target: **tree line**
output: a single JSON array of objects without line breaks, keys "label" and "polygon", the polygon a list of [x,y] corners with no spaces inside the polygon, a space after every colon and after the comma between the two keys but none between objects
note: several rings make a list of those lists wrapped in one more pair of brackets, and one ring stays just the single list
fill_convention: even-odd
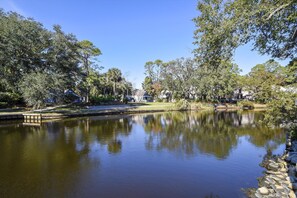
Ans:
[{"label": "tree line", "polygon": [[63,32],[61,26],[57,25],[53,25],[53,30],[48,30],[40,23],[31,18],[26,18],[14,12],[6,12],[0,8],[0,98],[1,106],[19,104],[25,102],[35,108],[41,108],[49,99],[55,103],[62,103],[71,102],[73,95],[65,95],[64,90],[72,90],[79,95],[83,97],[85,102],[100,102],[101,100],[114,98],[124,94],[131,93],[132,85],[128,80],[124,78],[120,69],[116,68],[111,68],[106,72],[101,72],[103,67],[98,65],[99,61],[96,59],[103,53],[93,43],[87,40],[79,41],[75,35]]},{"label": "tree line", "polygon": [[[234,54],[237,47],[250,43],[256,51],[263,55],[268,55],[272,58],[287,59],[291,60],[289,64],[285,69],[280,67],[275,67],[276,64],[270,61],[266,64],[259,65],[251,71],[250,76],[252,80],[246,82],[246,86],[253,86],[254,91],[259,92],[255,95],[264,102],[268,102],[269,107],[265,117],[266,123],[291,123],[296,121],[297,115],[297,105],[294,104],[297,97],[296,87],[296,65],[297,61],[296,57],[297,47],[297,14],[296,16],[297,2],[294,0],[282,0],[284,1],[272,0],[263,1],[259,0],[252,1],[244,0],[232,0],[228,1],[220,0],[205,0],[198,1],[197,8],[200,13],[199,16],[193,19],[196,27],[194,34],[194,43],[197,47],[193,52],[196,60],[200,63],[201,66],[215,71],[220,69],[226,67],[226,63],[232,63]],[[286,90],[282,89],[282,85],[287,85]]]},{"label": "tree line", "polygon": [[[292,0],[269,0],[265,1],[231,0],[227,1],[221,0],[203,0],[197,2],[197,8],[199,15],[193,19],[196,29],[194,33],[194,44],[196,47],[193,51],[194,59],[184,58],[178,59],[165,63],[160,60],[150,61],[145,64],[146,73],[146,77],[143,83],[143,87],[147,92],[155,97],[160,94],[162,90],[166,89],[170,90],[177,99],[182,98],[188,98],[194,93],[199,100],[212,100],[230,95],[237,89],[244,89],[252,92],[256,100],[260,102],[267,103],[270,107],[266,116],[267,120],[276,123],[290,123],[296,119],[297,105],[294,104],[297,97],[296,87],[297,65],[297,17],[296,13],[297,7],[297,2]],[[263,55],[269,55],[272,59],[264,63],[256,65],[249,74],[242,76],[239,75],[239,69],[233,59],[235,51],[239,46],[248,44],[252,44],[253,49]],[[274,58],[291,60],[287,66],[282,66],[274,60]]]},{"label": "tree line", "polygon": [[192,58],[180,58],[166,63],[161,60],[150,61],[145,64],[146,76],[142,85],[145,91],[156,99],[160,96],[162,91],[166,90],[170,92],[170,99],[194,99],[201,101],[217,102],[220,98],[233,98],[235,92],[243,91],[251,93],[255,102],[267,103],[275,99],[275,95],[281,87],[284,89],[295,85],[297,81],[296,70],[296,61],[291,61],[287,66],[283,66],[274,60],[268,60],[267,62],[255,65],[247,75],[239,75],[240,70],[236,64],[229,63],[215,70],[204,67],[200,65]]},{"label": "tree line", "polygon": [[200,101],[214,101],[222,97],[230,96],[239,85],[239,70],[237,64],[227,64],[225,68],[220,70],[220,72],[214,71],[200,65],[195,59],[189,58],[181,58],[168,62],[164,62],[160,60],[150,61],[145,64],[146,76],[142,85],[144,90],[155,98],[157,98],[163,90],[170,92],[169,97],[176,100],[183,99],[196,99]]}]

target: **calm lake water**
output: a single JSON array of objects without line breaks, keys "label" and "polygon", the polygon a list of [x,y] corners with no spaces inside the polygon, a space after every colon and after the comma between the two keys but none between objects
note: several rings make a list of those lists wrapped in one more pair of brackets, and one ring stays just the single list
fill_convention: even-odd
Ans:
[{"label": "calm lake water", "polygon": [[173,112],[165,113],[79,118],[47,122],[43,123],[39,126],[27,126],[18,122],[0,122],[0,197],[109,197],[135,197],[139,198],[152,197],[184,197],[188,198],[233,197],[245,197],[242,188],[257,187],[257,177],[261,177],[263,169],[259,165],[265,155],[280,154],[284,152],[285,133],[279,129],[270,130],[262,126],[257,122],[262,118],[262,113],[248,112]]}]

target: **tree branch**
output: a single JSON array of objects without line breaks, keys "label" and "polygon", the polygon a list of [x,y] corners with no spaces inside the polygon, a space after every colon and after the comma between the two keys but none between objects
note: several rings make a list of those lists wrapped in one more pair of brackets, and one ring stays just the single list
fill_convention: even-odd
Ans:
[{"label": "tree branch", "polygon": [[296,28],[292,36],[292,41],[295,41],[297,37],[297,28]]},{"label": "tree branch", "polygon": [[288,3],[281,6],[276,9],[271,13],[270,14],[266,19],[267,20],[269,20],[273,15],[286,7],[287,7],[292,3],[294,2],[292,1]]}]

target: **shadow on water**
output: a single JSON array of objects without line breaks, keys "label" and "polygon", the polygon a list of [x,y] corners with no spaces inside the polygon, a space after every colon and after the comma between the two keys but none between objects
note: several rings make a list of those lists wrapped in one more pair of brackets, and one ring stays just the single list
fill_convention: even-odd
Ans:
[{"label": "shadow on water", "polygon": [[0,154],[1,158],[0,163],[0,197],[17,197],[21,195],[24,197],[59,197],[72,196],[71,192],[78,185],[79,177],[92,168],[100,169],[100,157],[97,155],[91,155],[95,145],[99,144],[107,147],[107,152],[115,154],[121,152],[121,141],[118,136],[128,136],[131,130],[132,125],[130,119],[125,118],[117,119],[97,119],[85,118],[81,119],[64,120],[56,122],[47,122],[34,126],[28,126],[18,122],[7,122],[0,124]]},{"label": "shadow on water", "polygon": [[[210,155],[220,160],[225,160],[240,142],[240,138],[246,138],[248,142],[260,148],[265,148],[269,153],[285,142],[285,136],[281,129],[268,129],[257,122],[264,116],[260,113],[248,112],[170,112],[166,113],[144,114],[119,116],[91,117],[75,119],[68,119],[43,123],[38,126],[26,126],[18,122],[0,124],[0,197],[27,197],[74,197],[87,196],[89,192],[78,192],[82,194],[73,194],[78,191],[74,189],[88,189],[96,192],[96,187],[87,187],[82,184],[89,174],[95,169],[96,174],[101,171],[102,167],[103,156],[120,157],[127,138],[141,132],[137,130],[133,135],[132,130],[140,126],[143,131],[143,145],[146,151],[160,151],[165,150],[175,154],[192,157],[201,154]],[[216,194],[209,194],[204,197],[220,197]],[[110,193],[117,192],[110,187]],[[136,161],[140,167],[144,165]],[[140,155],[145,156],[146,152]],[[93,181],[97,182],[98,178]]]},{"label": "shadow on water", "polygon": [[248,112],[237,113],[239,112],[215,112],[211,113],[207,112],[190,112],[186,113],[178,112],[173,113],[159,114],[143,116],[143,122],[144,128],[148,136],[146,144],[146,148],[150,150],[154,149],[159,150],[166,149],[179,154],[194,155],[198,153],[203,153],[213,155],[220,159],[225,159],[233,149],[237,146],[239,138],[243,136],[247,137],[249,142],[258,147],[264,147],[271,150],[275,149],[285,141],[285,137],[281,129],[272,129],[262,125],[258,122],[264,115],[260,113]]}]

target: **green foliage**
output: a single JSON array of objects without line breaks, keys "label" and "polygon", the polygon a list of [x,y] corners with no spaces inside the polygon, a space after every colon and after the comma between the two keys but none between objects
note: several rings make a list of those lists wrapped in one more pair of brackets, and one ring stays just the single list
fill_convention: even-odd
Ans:
[{"label": "green foliage", "polygon": [[[284,0],[280,1],[276,0],[262,1],[256,1],[236,0],[228,6],[228,11],[232,16],[232,20],[237,28],[236,35],[242,37],[241,41],[245,43],[251,41],[254,43],[254,48],[258,50],[262,54],[266,54],[270,55],[274,58],[292,58],[295,56],[297,48],[294,43],[297,35],[293,35],[296,28],[296,22],[297,16],[296,12],[297,2],[292,0]],[[240,36],[245,31],[245,37]]]},{"label": "green foliage", "polygon": [[[195,41],[194,44],[198,47],[193,51],[198,62],[209,70],[216,70],[226,63],[231,61],[237,47],[251,42],[255,50],[263,54],[267,54],[274,58],[278,58],[282,59],[291,58],[293,61],[289,64],[288,68],[282,68],[275,61],[270,61],[264,64],[256,66],[251,72],[247,78],[245,78],[246,84],[240,83],[241,87],[247,88],[254,93],[257,100],[263,102],[270,102],[270,107],[274,109],[275,119],[270,115],[266,116],[279,123],[281,117],[283,117],[285,123],[288,117],[293,122],[297,117],[291,117],[291,109],[295,109],[292,105],[292,97],[290,100],[279,97],[277,93],[281,86],[294,83],[296,82],[296,72],[295,57],[297,49],[296,41],[297,37],[296,21],[297,17],[296,11],[297,5],[297,1],[289,0],[280,1],[276,0],[261,1],[237,0],[226,1],[220,0],[203,0],[198,2],[197,8],[200,12],[198,17],[194,19],[195,24],[197,28],[194,34]],[[286,103],[287,107],[283,106],[280,101]],[[285,96],[287,93],[282,92]]]},{"label": "green foliage", "polygon": [[160,103],[163,102],[163,99],[158,98],[158,99],[155,101]]},{"label": "green foliage", "polygon": [[161,92],[163,88],[162,85],[164,84],[160,81],[162,81],[162,75],[164,71],[165,67],[165,62],[164,64],[162,60],[156,59],[158,60],[146,62],[145,67],[145,71],[146,77],[142,85],[143,89],[150,95],[154,98],[157,99]]},{"label": "green foliage", "polygon": [[63,76],[62,76],[55,74],[50,74],[38,72],[38,73],[33,72],[26,75],[23,78],[20,85],[20,89],[25,100],[28,105],[33,106],[34,109],[38,109],[41,107],[45,106],[48,99],[54,100],[54,101],[58,102],[62,100],[63,96],[64,79]]},{"label": "green foliage", "polygon": [[254,109],[254,103],[250,101],[246,100],[241,100],[243,101],[240,101],[237,103],[237,107],[238,106],[243,109]]},{"label": "green foliage", "polygon": [[117,99],[116,97],[109,95],[105,96],[101,95],[99,96],[93,96],[90,98],[90,102],[93,104],[101,104],[113,102]]},{"label": "green foliage", "polygon": [[220,97],[232,96],[234,91],[239,87],[239,70],[237,65],[227,62],[219,66],[217,70],[213,70],[202,66],[198,68],[195,73],[194,85],[196,86],[196,92],[201,101],[213,101]]},{"label": "green foliage", "polygon": [[147,76],[146,76],[143,83],[142,84],[143,91],[144,89],[148,94],[152,95],[153,91],[152,90],[152,85],[153,83],[151,78]]},{"label": "green foliage", "polygon": [[269,102],[268,104],[268,108],[267,112],[265,116],[264,122],[269,125],[274,125],[285,124],[283,125],[289,126],[293,124],[296,124],[297,112],[297,106],[295,105],[295,101],[297,98],[297,94],[293,92],[287,92],[289,91],[285,92],[279,92],[275,94],[275,99]]},{"label": "green foliage", "polygon": [[[12,12],[7,13],[0,9],[0,92],[14,93],[24,96],[27,103],[36,107],[41,106],[45,104],[45,98],[55,98],[62,90],[71,89],[85,97],[87,102],[90,95],[95,97],[101,94],[105,95],[118,93],[119,94],[130,94],[132,89],[132,84],[123,78],[120,70],[116,69],[119,75],[120,81],[109,78],[111,76],[104,74],[99,74],[98,70],[102,68],[97,65],[96,57],[102,54],[100,50],[92,42],[85,40],[79,42],[73,34],[65,34],[59,25],[55,25],[52,31],[45,29],[42,24],[37,22],[30,18],[26,18],[16,13]],[[36,82],[39,87],[34,86],[30,87],[30,76],[35,84]],[[65,102],[69,102],[73,99],[65,97]],[[8,101],[8,105],[14,101],[13,98]],[[41,81],[43,76],[45,82]],[[34,76],[35,72],[39,75]],[[56,99],[60,100],[60,96]]]},{"label": "green foliage", "polygon": [[290,84],[297,83],[297,58],[294,58],[294,59],[290,61],[286,68],[287,69],[286,72],[286,76],[285,80],[287,84]]},{"label": "green foliage", "polygon": [[161,81],[162,85],[161,85],[165,90],[169,90],[173,92],[173,95],[175,99],[190,98],[191,95],[195,85],[194,82],[195,78],[197,77],[195,73],[198,67],[198,66],[193,59],[187,58],[181,58],[174,60],[164,64],[164,68],[162,71],[161,75],[162,79]]},{"label": "green foliage", "polygon": [[190,108],[190,104],[186,99],[182,99],[178,101],[177,101],[174,106],[179,110],[186,110]]},{"label": "green foliage", "polygon": [[37,22],[32,19],[26,19],[16,13],[6,13],[0,9],[0,75],[0,79],[4,79],[8,89],[12,90],[17,93],[19,81],[23,76],[23,75],[32,71],[36,69],[36,67],[45,67],[46,63],[44,60],[47,59],[46,55],[45,50],[49,48],[50,42],[51,33],[45,30],[41,24]]},{"label": "green foliage", "polygon": [[0,101],[2,104],[2,106],[10,106],[20,104],[22,103],[22,99],[21,96],[15,93],[7,92],[0,92]]},{"label": "green foliage", "polygon": [[276,91],[278,90],[280,86],[285,84],[286,73],[285,72],[285,68],[280,65],[280,64],[273,60],[270,60],[263,64],[259,64],[252,68],[251,72],[247,75],[246,84],[245,88],[253,93],[256,100],[257,101],[262,103],[266,103],[270,101],[274,98],[275,92]]},{"label": "green foliage", "polygon": [[220,65],[222,61],[230,61],[236,48],[241,45],[252,42],[254,46],[261,54],[268,54],[275,58],[294,58],[297,48],[295,42],[297,35],[294,33],[296,29],[296,20],[297,16],[296,11],[297,2],[292,0],[286,0],[280,1],[276,0],[260,1],[236,0],[227,1],[217,0],[204,0],[198,2],[197,8],[200,12],[199,16],[193,20],[197,28],[194,35],[195,41],[194,43],[199,47],[194,50],[195,57],[204,65],[208,67],[216,68]]},{"label": "green foliage", "polygon": [[225,1],[219,0],[205,0],[201,1],[198,1],[197,9],[199,10],[199,16],[193,20],[197,28],[194,33],[194,43],[197,47],[193,52],[198,62],[205,67],[209,68],[216,69],[226,62],[230,62],[232,57],[234,53],[234,48],[238,47],[238,37],[233,35],[233,33],[236,27],[234,26],[232,21],[227,20],[231,17],[225,13]]},{"label": "green foliage", "polygon": [[124,97],[122,101],[125,105],[126,104],[128,103],[128,98]]},{"label": "green foliage", "polygon": [[[201,100],[213,100],[220,96],[225,97],[229,95],[232,95],[235,89],[238,88],[239,76],[239,71],[238,66],[229,62],[225,62],[218,66],[218,70],[213,70],[206,67],[200,64],[194,60],[189,58],[180,58],[166,63],[162,62],[163,63],[157,66],[160,67],[158,75],[154,71],[150,70],[146,72],[152,77],[147,76],[144,81],[142,85],[144,90],[149,94],[153,96],[159,96],[162,90],[169,90],[174,99],[187,99],[197,97]],[[149,68],[155,65],[154,62],[148,62],[145,67]],[[157,82],[153,81],[154,76],[160,76],[159,77]]]},{"label": "green foliage", "polygon": [[82,68],[84,75],[82,79],[82,84],[80,85],[83,85],[85,91],[86,101],[88,104],[90,95],[90,91],[92,84],[92,80],[94,79],[90,76],[93,69],[94,71],[97,65],[95,63],[96,59],[95,58],[100,55],[102,54],[99,48],[95,47],[95,45],[91,42],[87,40],[83,40],[83,41],[78,42],[78,49],[79,55],[78,57],[81,62]]}]

